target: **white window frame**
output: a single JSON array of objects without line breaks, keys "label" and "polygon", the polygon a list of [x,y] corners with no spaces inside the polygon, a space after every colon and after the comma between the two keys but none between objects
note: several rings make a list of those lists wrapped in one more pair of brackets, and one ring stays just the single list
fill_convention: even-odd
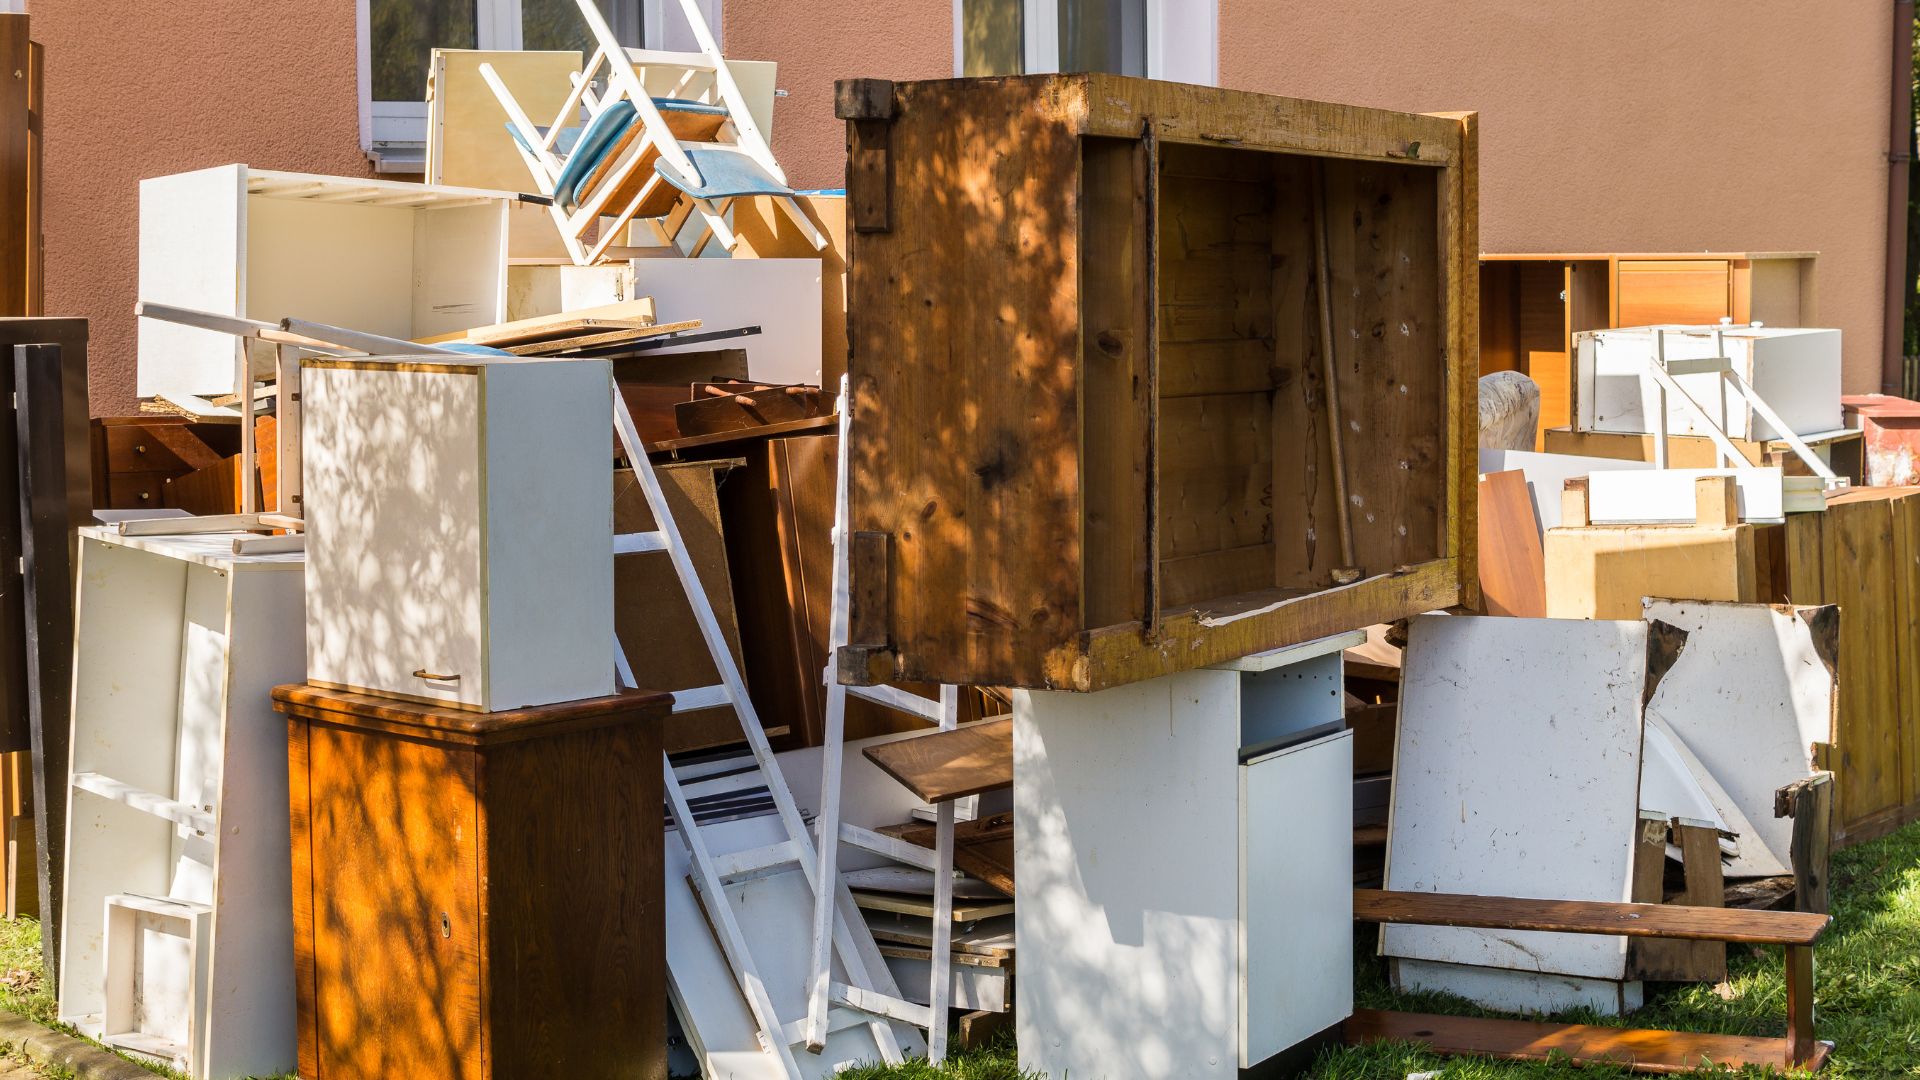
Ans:
[{"label": "white window frame", "polygon": [[[426,139],[427,106],[424,101],[376,101],[371,98],[370,0],[356,0],[359,129],[362,151],[371,151],[376,143],[423,143]],[[476,49],[513,51],[523,49],[522,0],[476,0]],[[669,20],[662,0],[641,0],[644,41],[656,41],[671,35],[675,23],[685,37],[684,24],[674,0],[663,1],[674,6]],[[718,39],[720,28],[720,0],[699,0]]]},{"label": "white window frame", "polygon": [[[1206,85],[1218,85],[1217,41],[1219,0],[1147,0],[1147,74],[1149,78]],[[1059,71],[1059,0],[1022,0],[1024,68],[1030,75]],[[955,77],[964,77],[963,0],[953,0],[953,48]]]}]

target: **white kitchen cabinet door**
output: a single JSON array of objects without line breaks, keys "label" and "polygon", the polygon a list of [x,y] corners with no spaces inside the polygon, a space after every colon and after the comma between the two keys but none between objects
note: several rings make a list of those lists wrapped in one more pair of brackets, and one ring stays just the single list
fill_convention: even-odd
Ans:
[{"label": "white kitchen cabinet door", "polygon": [[600,696],[613,692],[611,375],[608,361],[450,360],[443,356],[424,361],[307,360],[303,365],[304,469],[308,561],[308,678],[319,685],[492,711]]}]

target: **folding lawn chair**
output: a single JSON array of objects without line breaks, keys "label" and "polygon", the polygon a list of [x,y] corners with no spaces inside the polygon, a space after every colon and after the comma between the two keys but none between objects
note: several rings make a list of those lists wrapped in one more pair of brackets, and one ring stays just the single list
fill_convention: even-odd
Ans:
[{"label": "folding lawn chair", "polygon": [[[676,54],[623,48],[592,0],[576,0],[598,44],[553,123],[542,130],[530,120],[489,64],[480,69],[510,119],[509,129],[541,193],[552,199],[551,211],[572,259],[581,266],[595,263],[635,219],[647,220],[663,243],[673,243],[688,206],[711,234],[730,250],[738,243],[724,216],[735,197],[773,196],[818,250],[827,242],[800,209],[734,76],[693,0],[679,0],[701,52]],[[675,67],[680,77],[653,78],[682,95],[705,83],[695,96],[653,96],[641,68]]]}]

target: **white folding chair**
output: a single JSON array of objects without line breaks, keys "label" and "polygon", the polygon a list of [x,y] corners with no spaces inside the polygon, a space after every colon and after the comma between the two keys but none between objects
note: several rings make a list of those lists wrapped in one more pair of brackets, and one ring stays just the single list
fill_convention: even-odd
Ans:
[{"label": "white folding chair", "polygon": [[[693,0],[680,1],[701,51],[687,54],[664,54],[622,47],[593,0],[576,0],[597,43],[554,122],[543,130],[533,123],[489,64],[479,69],[509,117],[509,128],[541,194],[552,200],[551,210],[572,259],[581,266],[596,263],[633,220],[647,220],[663,243],[674,243],[684,204],[692,207],[710,236],[730,250],[738,243],[724,216],[733,198],[766,195],[777,200],[818,250],[827,242],[798,206],[739,85]],[[682,68],[679,78],[651,80],[669,87],[669,96],[654,96],[640,67],[668,65]]]}]

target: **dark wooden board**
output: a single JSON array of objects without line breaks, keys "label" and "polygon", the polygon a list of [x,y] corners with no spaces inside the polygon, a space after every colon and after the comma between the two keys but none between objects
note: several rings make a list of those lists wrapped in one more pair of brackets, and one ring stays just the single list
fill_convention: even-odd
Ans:
[{"label": "dark wooden board", "polygon": [[774,386],[757,389],[745,388],[733,393],[717,394],[702,389],[702,396],[675,405],[675,419],[681,438],[757,428],[827,415],[831,410],[831,399],[815,386]]},{"label": "dark wooden board", "polygon": [[1013,781],[1012,717],[866,747],[865,756],[924,801],[934,803],[1010,787]]},{"label": "dark wooden board", "polygon": [[[1015,895],[1012,813],[1002,813],[966,822],[957,822],[955,826],[954,867],[983,881],[1009,896]],[[935,825],[916,823],[883,827],[879,831],[929,849],[935,847]]]},{"label": "dark wooden board", "polygon": [[1830,919],[1818,914],[1589,901],[1548,900],[1452,894],[1354,890],[1354,916],[1357,921],[1420,925],[1669,938],[1759,944],[1811,945],[1823,935]]}]

